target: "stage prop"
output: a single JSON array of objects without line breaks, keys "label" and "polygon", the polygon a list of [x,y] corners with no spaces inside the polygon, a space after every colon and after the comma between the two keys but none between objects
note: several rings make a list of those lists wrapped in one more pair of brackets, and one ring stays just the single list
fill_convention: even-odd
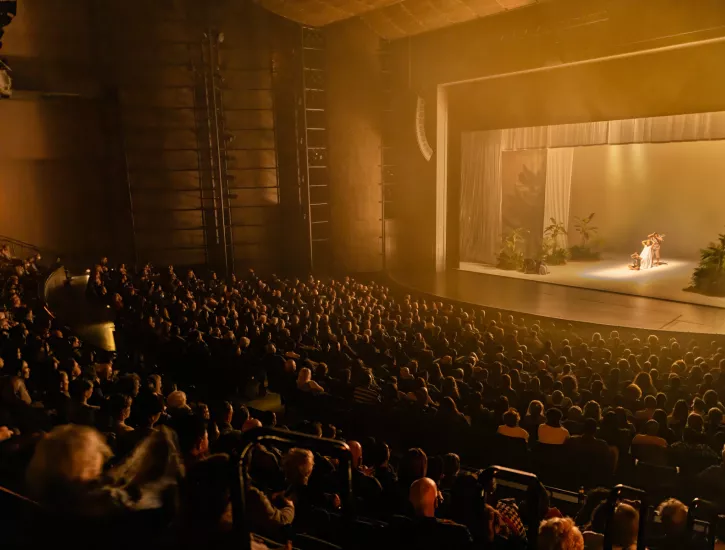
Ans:
[{"label": "stage prop", "polygon": [[692,284],[687,290],[713,296],[725,296],[725,233],[720,233],[717,241],[710,243],[708,247],[701,250],[701,255],[699,264],[695,269],[692,276]]}]

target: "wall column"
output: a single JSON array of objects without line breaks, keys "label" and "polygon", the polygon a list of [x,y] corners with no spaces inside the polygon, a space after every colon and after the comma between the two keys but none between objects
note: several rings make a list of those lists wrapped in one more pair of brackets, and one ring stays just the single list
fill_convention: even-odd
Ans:
[{"label": "wall column", "polygon": [[380,39],[358,19],[330,26],[327,32],[328,108],[328,141],[329,159],[332,255],[335,268],[349,272],[375,272],[383,269],[381,158],[382,136],[381,118],[382,110],[382,76],[380,58]]}]

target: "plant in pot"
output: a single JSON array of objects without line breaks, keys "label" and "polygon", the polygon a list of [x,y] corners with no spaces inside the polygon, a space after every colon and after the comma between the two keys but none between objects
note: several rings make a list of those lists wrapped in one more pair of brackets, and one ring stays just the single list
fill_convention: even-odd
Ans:
[{"label": "plant in pot", "polygon": [[692,276],[692,286],[685,290],[687,290],[715,296],[725,296],[725,233],[719,234],[717,242],[710,243],[708,247],[700,250],[700,263],[695,269]]},{"label": "plant in pot", "polygon": [[510,270],[517,270],[522,269],[524,261],[524,253],[519,250],[519,245],[525,241],[528,230],[521,228],[515,228],[502,238],[502,242],[501,249],[497,257],[497,267],[501,269]]},{"label": "plant in pot", "polygon": [[582,218],[575,216],[574,219],[575,221],[574,226],[575,230],[580,236],[580,244],[570,247],[569,251],[571,260],[587,261],[600,260],[600,253],[592,248],[590,241],[593,235],[597,233],[598,227],[591,225],[595,214],[591,213],[590,215]]},{"label": "plant in pot", "polygon": [[557,241],[559,236],[568,234],[563,222],[558,222],[552,217],[549,225],[545,227],[544,231],[543,252],[543,259],[550,265],[561,265],[565,264],[569,256],[568,250],[559,246]]}]

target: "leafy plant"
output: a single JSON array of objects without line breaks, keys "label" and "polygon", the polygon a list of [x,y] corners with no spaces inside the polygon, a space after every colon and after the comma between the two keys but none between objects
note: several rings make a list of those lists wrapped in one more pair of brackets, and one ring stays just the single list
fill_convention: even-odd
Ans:
[{"label": "leafy plant", "polygon": [[699,292],[712,295],[725,296],[725,233],[718,234],[718,241],[710,243],[707,248],[700,250],[700,263],[695,269],[692,276],[692,285],[688,290]]},{"label": "leafy plant", "polygon": [[581,240],[581,246],[586,246],[592,235],[598,231],[597,227],[591,225],[595,213],[592,213],[588,216],[582,218],[575,216],[575,222],[574,226],[577,233],[579,233]]},{"label": "leafy plant", "polygon": [[523,268],[524,253],[519,250],[519,245],[525,242],[526,237],[528,234],[528,230],[524,228],[516,228],[509,232],[502,240],[502,246],[497,258],[497,267],[501,269],[512,270],[517,270]]},{"label": "leafy plant", "polygon": [[559,247],[558,242],[558,237],[562,235],[568,235],[564,222],[557,222],[555,218],[551,217],[550,222],[544,229],[544,240],[542,244],[543,259],[550,265],[561,265],[565,264],[569,256],[568,251],[564,248]]},{"label": "leafy plant", "polygon": [[566,264],[570,256],[569,251],[564,248],[557,248],[550,253],[546,255],[545,259],[547,264],[552,265],[562,265]]},{"label": "leafy plant", "polygon": [[591,261],[600,259],[600,252],[593,249],[590,243],[592,236],[598,232],[598,227],[592,225],[592,221],[596,213],[594,213],[582,218],[575,216],[574,228],[580,237],[580,244],[576,245],[572,245],[569,249],[569,254],[572,261]]},{"label": "leafy plant", "polygon": [[551,239],[551,245],[552,253],[556,253],[558,246],[557,240],[560,235],[568,235],[568,233],[563,222],[558,222],[551,216],[549,225],[545,227],[544,231],[544,235]]},{"label": "leafy plant", "polygon": [[537,259],[544,260],[549,265],[565,265],[569,257],[569,251],[565,248],[560,248],[552,237],[545,235],[543,240],[540,254],[537,255]]}]

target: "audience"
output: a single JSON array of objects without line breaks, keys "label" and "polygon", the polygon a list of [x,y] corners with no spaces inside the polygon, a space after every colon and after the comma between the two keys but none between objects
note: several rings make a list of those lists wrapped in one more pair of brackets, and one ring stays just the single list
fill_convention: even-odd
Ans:
[{"label": "audience", "polygon": [[[580,527],[548,505],[534,512],[525,503],[504,505],[487,482],[466,471],[463,465],[486,466],[499,438],[514,438],[525,452],[540,453],[541,445],[560,446],[560,466],[576,489],[590,479],[580,474],[586,468],[607,469],[600,456],[616,464],[615,480],[631,481],[632,458],[646,457],[678,467],[725,509],[725,478],[722,453],[725,436],[721,396],[725,391],[725,354],[719,343],[663,341],[655,335],[593,334],[572,325],[525,319],[415,298],[376,283],[364,284],[349,278],[334,280],[262,278],[253,273],[226,281],[146,266],[138,272],[102,261],[91,272],[87,296],[111,308],[116,317],[117,355],[90,348],[25,293],[38,268],[7,277],[2,291],[7,310],[0,312],[0,455],[9,454],[26,474],[25,491],[48,509],[82,521],[152,511],[164,518],[183,517],[177,532],[188,541],[231,542],[229,471],[245,431],[277,423],[312,436],[346,439],[352,455],[353,506],[358,513],[389,522],[391,538],[405,548],[517,548],[526,535],[521,518],[534,514],[540,523],[539,548],[576,549],[602,543],[603,528],[594,507]],[[296,532],[326,536],[343,509],[338,461],[322,453],[276,445],[254,446],[245,476],[248,520],[256,531],[284,542]],[[610,529],[616,548],[633,548],[639,529],[637,508],[623,502],[616,507]],[[684,504],[667,501],[658,511],[669,539],[680,541]],[[268,392],[278,393],[285,410],[271,416],[243,405],[252,398],[270,399]]]}]

